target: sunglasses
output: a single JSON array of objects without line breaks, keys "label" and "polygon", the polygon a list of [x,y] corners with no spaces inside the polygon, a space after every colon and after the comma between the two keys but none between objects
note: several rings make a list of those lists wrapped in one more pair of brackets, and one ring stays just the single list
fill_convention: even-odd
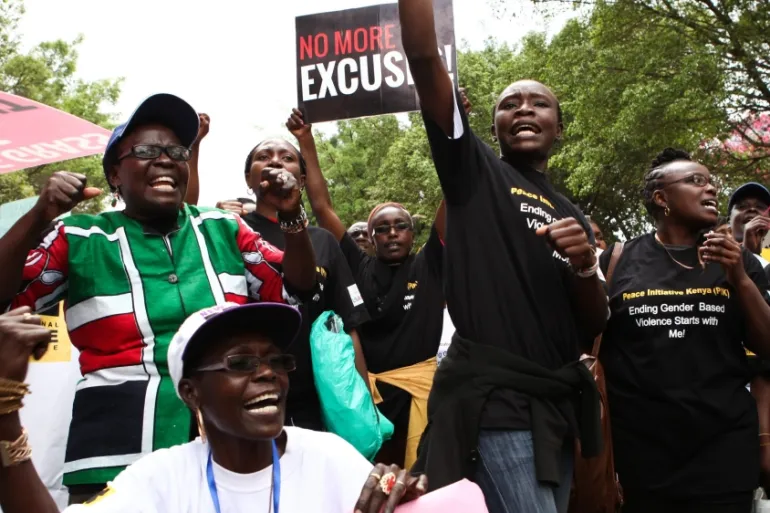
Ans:
[{"label": "sunglasses", "polygon": [[350,232],[351,237],[355,239],[358,238],[362,237],[364,238],[368,238],[366,229],[358,229]]},{"label": "sunglasses", "polygon": [[216,371],[250,374],[258,370],[262,363],[266,364],[276,373],[287,373],[296,370],[296,361],[294,356],[289,354],[273,355],[265,358],[253,355],[237,354],[227,356],[223,363],[208,365],[195,370],[199,372]]},{"label": "sunglasses", "polygon": [[118,158],[118,162],[130,156],[140,159],[148,160],[158,158],[162,153],[166,153],[169,158],[175,161],[189,161],[193,152],[190,149],[183,146],[177,145],[164,146],[147,144],[141,144],[139,145],[134,145],[128,153]]},{"label": "sunglasses", "polygon": [[403,222],[398,222],[392,225],[380,225],[373,228],[374,232],[378,235],[382,235],[389,234],[394,228],[396,232],[402,232],[407,230],[411,230],[411,226],[409,223],[401,221]]}]

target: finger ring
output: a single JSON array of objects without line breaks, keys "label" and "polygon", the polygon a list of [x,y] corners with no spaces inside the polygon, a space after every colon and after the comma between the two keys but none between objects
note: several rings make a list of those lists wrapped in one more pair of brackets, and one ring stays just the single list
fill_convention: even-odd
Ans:
[{"label": "finger ring", "polygon": [[382,477],[382,475],[375,473],[371,473],[369,477],[373,477],[377,479],[377,481],[380,481]]},{"label": "finger ring", "polygon": [[382,476],[380,480],[380,487],[383,492],[386,496],[389,496],[395,484],[397,479],[395,473],[389,472]]}]

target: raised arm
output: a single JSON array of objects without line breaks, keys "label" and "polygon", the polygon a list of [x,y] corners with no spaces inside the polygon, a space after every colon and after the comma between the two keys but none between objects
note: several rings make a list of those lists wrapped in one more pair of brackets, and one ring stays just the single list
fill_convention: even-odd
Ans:
[{"label": "raised arm", "polygon": [[433,0],[399,0],[399,11],[402,34],[402,42],[419,97],[423,114],[432,120],[448,135],[453,134],[454,102],[454,88],[439,51],[435,28]]},{"label": "raised arm", "polygon": [[71,210],[81,201],[101,195],[101,189],[86,186],[86,176],[62,171],[53,174],[48,180],[42,191],[36,204],[29,212],[20,218],[0,240],[0,305],[4,310],[19,291],[28,253],[39,244],[41,234],[55,218]]},{"label": "raised arm", "polygon": [[340,241],[346,232],[346,228],[334,210],[326,181],[321,170],[311,124],[305,124],[301,111],[294,109],[286,124],[289,130],[298,140],[300,151],[306,163],[306,171],[305,184],[311,208],[321,227],[332,233],[337,241]]},{"label": "raised arm", "polygon": [[[746,254],[750,260],[744,262],[743,248],[729,234],[709,233],[703,245],[698,249],[699,255],[704,262],[714,262],[722,265],[726,275],[728,283],[733,287],[745,319],[745,336],[744,345],[764,359],[770,359],[770,307],[767,302],[768,284],[760,264],[753,255]],[[746,267],[750,268],[750,276]]]},{"label": "raised arm", "polygon": [[31,315],[29,307],[22,307],[0,316],[0,380],[4,386],[0,393],[0,402],[2,406],[0,413],[0,444],[12,444],[17,451],[7,451],[10,461],[0,459],[0,507],[4,513],[58,513],[58,508],[36,471],[26,451],[30,443],[25,441],[18,411],[21,406],[21,399],[15,399],[13,390],[18,390],[23,396],[25,387],[23,383],[27,373],[28,362],[33,352],[38,359],[45,351],[39,348],[39,344],[46,344],[51,336],[49,330],[41,325],[39,317]]},{"label": "raised arm", "polygon": [[278,216],[285,239],[285,244],[282,265],[285,281],[299,291],[309,291],[317,285],[317,280],[314,250],[307,229],[307,221],[301,199],[301,186],[294,176],[289,172],[283,169],[263,170],[262,181],[260,185],[260,197],[268,200],[271,205],[275,205],[278,212]]},{"label": "raised arm", "polygon": [[198,135],[192,146],[192,156],[189,162],[189,178],[185,200],[185,204],[198,205],[200,185],[199,184],[199,172],[198,167],[200,148],[200,144],[203,138],[208,134],[210,125],[210,118],[206,113],[199,114],[200,123]]}]

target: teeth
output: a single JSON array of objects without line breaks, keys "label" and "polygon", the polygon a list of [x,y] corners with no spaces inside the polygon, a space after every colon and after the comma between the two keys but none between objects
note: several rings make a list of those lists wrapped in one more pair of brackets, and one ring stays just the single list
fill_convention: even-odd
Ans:
[{"label": "teeth", "polygon": [[273,415],[278,413],[278,407],[274,405],[265,406],[260,408],[248,410],[249,414],[256,415]]},{"label": "teeth", "polygon": [[[264,394],[257,397],[249,401],[245,405],[245,407],[249,407],[251,405],[257,404],[263,401],[268,400],[278,400],[279,396],[273,393],[267,393],[269,394]],[[268,406],[256,410],[258,411],[270,407]]]},{"label": "teeth", "polygon": [[169,177],[159,177],[150,182],[150,185],[153,186],[163,184],[169,184],[173,186],[177,183],[175,181],[173,178]]}]

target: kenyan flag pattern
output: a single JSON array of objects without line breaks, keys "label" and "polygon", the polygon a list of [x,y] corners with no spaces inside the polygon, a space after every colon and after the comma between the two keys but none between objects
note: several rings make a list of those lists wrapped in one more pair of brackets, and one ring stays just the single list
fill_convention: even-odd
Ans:
[{"label": "kenyan flag pattern", "polygon": [[236,216],[221,211],[185,205],[178,218],[178,230],[166,235],[147,231],[141,224],[116,211],[97,215],[74,215],[59,221],[28,256],[22,287],[12,306],[29,305],[40,311],[64,298],[66,322],[72,343],[80,352],[80,364],[83,377],[76,391],[65,461],[64,485],[107,483],[125,467],[150,452],[189,441],[191,418],[189,410],[176,396],[168,373],[167,350],[172,336],[187,317],[198,310],[228,301],[243,303],[252,300],[286,302],[290,299],[283,286],[280,268],[283,253],[260,238]]}]

